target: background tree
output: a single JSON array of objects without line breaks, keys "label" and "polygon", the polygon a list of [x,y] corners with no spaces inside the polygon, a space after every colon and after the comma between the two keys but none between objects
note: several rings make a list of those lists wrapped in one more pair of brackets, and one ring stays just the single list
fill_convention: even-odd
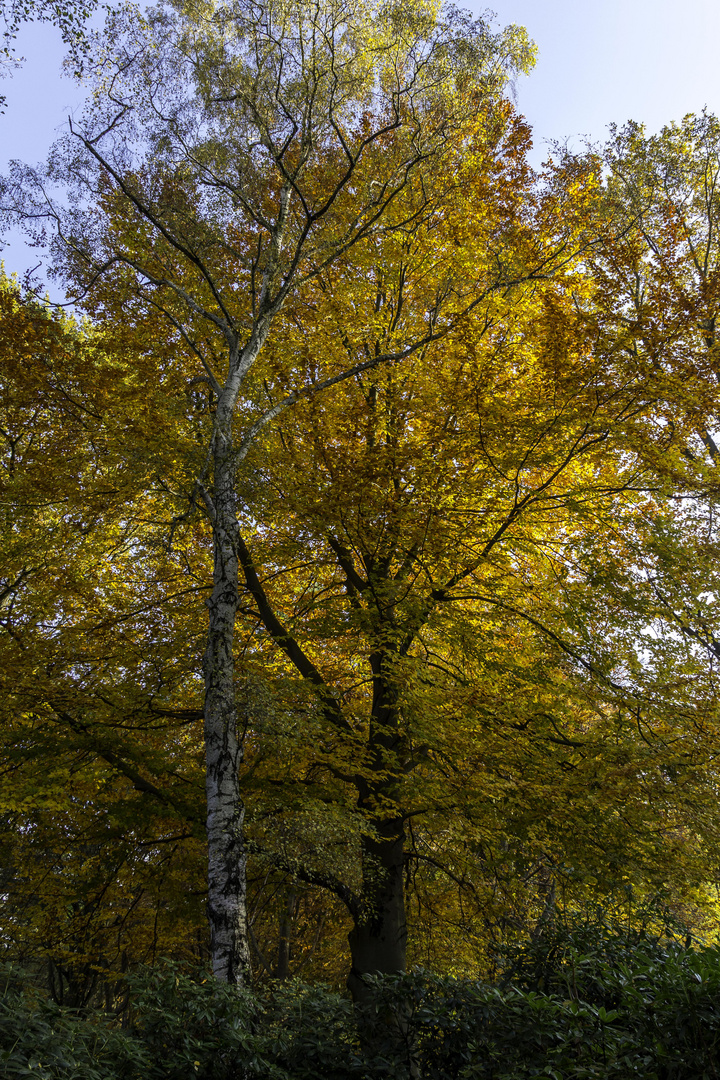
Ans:
[{"label": "background tree", "polygon": [[598,287],[596,302],[598,334],[639,365],[657,396],[656,422],[635,445],[652,479],[647,497],[608,539],[601,556],[594,547],[577,551],[584,575],[598,582],[598,609],[611,593],[615,642],[625,651],[625,677],[634,688],[636,717],[648,738],[663,738],[668,768],[688,791],[688,800],[712,845],[715,832],[712,786],[702,794],[699,779],[704,770],[712,770],[717,746],[717,707],[715,638],[718,369],[716,330],[718,307],[718,228],[720,160],[720,130],[716,117],[706,113],[669,125],[652,137],[637,123],[616,131],[606,150],[607,180],[605,210],[616,234],[595,249],[590,268]]},{"label": "background tree", "polygon": [[[76,76],[80,76],[87,57],[88,41],[85,28],[88,20],[97,7],[95,0],[12,0],[4,0],[0,5],[0,22],[4,25],[0,38],[0,78],[21,62],[14,55],[13,43],[22,24],[29,21],[49,22],[59,28],[64,43],[68,46],[69,54]],[[5,96],[0,94],[0,113],[4,111]]]},{"label": "background tree", "polygon": [[[112,355],[88,328],[56,316],[5,278],[0,283],[0,410],[2,527],[0,645],[3,876],[5,945],[30,963],[51,957],[56,995],[68,1004],[84,1005],[101,972],[119,972],[124,965],[159,953],[197,950],[196,923],[189,915],[202,899],[202,743],[195,726],[201,714],[201,686],[194,672],[194,650],[205,585],[187,580],[183,548],[169,559],[157,527],[159,490],[152,480],[163,459],[166,476],[177,453],[186,396],[174,394],[172,365],[166,367],[167,382],[150,395],[135,351],[131,367],[116,334]],[[149,420],[155,442],[132,439]]]}]

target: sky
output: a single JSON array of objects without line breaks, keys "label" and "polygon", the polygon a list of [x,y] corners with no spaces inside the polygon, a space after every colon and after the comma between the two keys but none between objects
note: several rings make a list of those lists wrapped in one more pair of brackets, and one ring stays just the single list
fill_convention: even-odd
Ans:
[{"label": "sky", "polygon": [[[493,6],[497,24],[523,24],[538,47],[538,60],[532,75],[520,79],[516,88],[517,106],[533,126],[535,141],[532,163],[539,165],[552,142],[560,140],[580,149],[585,141],[604,142],[610,125],[632,119],[645,123],[650,132],[705,107],[720,114],[720,64],[716,55],[720,38],[720,0],[529,0],[495,0]],[[43,160],[56,134],[82,102],[83,88],[61,75],[63,49],[57,29],[43,25],[27,25],[16,42],[16,53],[26,58],[21,68],[0,84],[8,102],[0,121],[0,172],[12,157],[33,163]],[[21,273],[38,262],[38,253],[26,247],[17,234],[10,235],[1,254],[7,271]],[[459,6],[468,6],[480,15],[485,6],[459,1]]]}]

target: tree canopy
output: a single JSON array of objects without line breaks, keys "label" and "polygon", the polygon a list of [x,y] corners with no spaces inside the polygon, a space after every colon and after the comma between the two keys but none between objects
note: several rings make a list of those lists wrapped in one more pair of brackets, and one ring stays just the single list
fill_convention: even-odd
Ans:
[{"label": "tree canopy", "polygon": [[540,932],[557,910],[653,900],[699,926],[713,906],[717,853],[715,546],[718,121],[704,113],[649,138],[636,124],[616,132],[604,155],[560,156],[537,175],[526,162],[531,133],[507,97],[508,81],[533,59],[526,36],[434,5],[278,1],[115,10],[93,46],[88,109],[57,144],[45,171],[18,165],[2,183],[2,207],[48,243],[77,315],[61,317],[6,277],[0,281],[0,348],[3,538],[0,589],[2,828],[8,900],[2,938],[34,962],[48,956],[57,997],[81,1005],[131,965],[163,955],[211,964],[221,982],[305,972],[340,979],[349,935],[351,993],[360,1002],[370,994],[369,973],[396,973],[421,960],[438,970],[489,971],[495,947]]}]

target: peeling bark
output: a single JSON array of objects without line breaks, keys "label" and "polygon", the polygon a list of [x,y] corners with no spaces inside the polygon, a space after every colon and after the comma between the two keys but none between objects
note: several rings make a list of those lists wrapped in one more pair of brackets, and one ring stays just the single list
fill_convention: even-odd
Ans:
[{"label": "peeling bark", "polygon": [[239,788],[239,769],[243,756],[243,747],[238,737],[234,677],[234,631],[239,600],[235,471],[232,462],[232,440],[219,434],[216,440],[214,498],[214,574],[212,595],[207,602],[209,613],[208,639],[204,658],[205,694],[205,728],[208,864],[208,914],[211,931],[211,949],[213,972],[220,981],[240,985],[247,982],[250,974],[250,959],[247,930],[246,887],[246,857],[243,834],[244,807]]}]

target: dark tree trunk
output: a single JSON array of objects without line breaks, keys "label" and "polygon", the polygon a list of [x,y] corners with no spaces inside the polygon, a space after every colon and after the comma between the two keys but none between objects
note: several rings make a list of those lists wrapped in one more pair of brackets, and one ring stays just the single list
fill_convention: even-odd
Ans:
[{"label": "dark tree trunk", "polygon": [[363,838],[362,861],[363,890],[360,910],[349,938],[352,963],[348,986],[357,1005],[365,1003],[372,998],[362,977],[369,974],[396,974],[405,971],[406,961],[407,931],[404,889],[404,862],[405,828],[401,814],[377,816],[378,806],[392,806],[397,796],[398,756],[403,739],[401,718],[393,674],[393,647],[382,646],[371,652],[370,663],[373,679],[373,697],[368,747],[371,772],[359,790],[359,805],[374,826],[375,834]]},{"label": "dark tree trunk", "polygon": [[296,906],[296,895],[294,889],[288,889],[285,904],[281,912],[279,927],[279,933],[277,963],[274,974],[277,979],[281,980],[288,979],[290,972],[291,941],[292,929]]},{"label": "dark tree trunk", "polygon": [[404,829],[401,819],[380,823],[377,827],[378,836],[366,838],[363,845],[363,898],[361,914],[349,936],[352,963],[348,986],[356,1003],[367,1004],[373,997],[362,977],[369,974],[396,974],[405,971],[406,960],[407,933],[404,888]]}]

